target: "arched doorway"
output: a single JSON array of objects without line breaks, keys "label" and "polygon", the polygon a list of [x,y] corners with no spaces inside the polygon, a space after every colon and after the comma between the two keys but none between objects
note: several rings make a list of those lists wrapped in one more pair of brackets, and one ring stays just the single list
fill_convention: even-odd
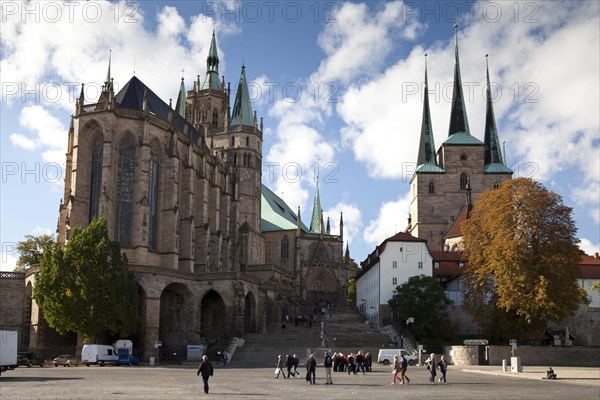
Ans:
[{"label": "arched doorway", "polygon": [[209,343],[219,341],[225,336],[227,324],[226,319],[225,304],[221,296],[215,290],[209,290],[201,300],[201,336]]},{"label": "arched doorway", "polygon": [[255,333],[257,324],[256,321],[256,302],[253,294],[250,291],[245,298],[244,323],[244,333]]},{"label": "arched doorway", "polygon": [[187,348],[187,344],[196,343],[193,336],[194,306],[193,297],[190,291],[185,285],[178,283],[172,283],[165,288],[161,294],[160,299],[160,322],[159,337],[162,342],[162,346],[160,350],[162,360],[168,360],[179,359],[186,356]]},{"label": "arched doorway", "polygon": [[332,275],[324,268],[321,267],[314,270],[308,274],[306,281],[306,290],[307,296],[306,300],[308,305],[321,307],[327,304],[327,302],[334,304],[338,303],[340,295],[336,281]]}]

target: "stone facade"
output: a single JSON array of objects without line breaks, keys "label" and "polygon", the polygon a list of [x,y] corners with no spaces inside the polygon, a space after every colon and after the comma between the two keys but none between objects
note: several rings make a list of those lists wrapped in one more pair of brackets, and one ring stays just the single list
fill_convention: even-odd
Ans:
[{"label": "stone facade", "polygon": [[[343,235],[311,232],[302,225],[299,216],[294,216],[297,228],[261,230],[262,122],[251,109],[243,66],[232,113],[230,109],[230,89],[222,82],[210,81],[219,69],[215,45],[209,57],[209,71],[203,86],[198,78],[191,91],[182,84],[176,108],[166,104],[135,76],[115,96],[110,76],[97,103],[85,104],[82,91],[69,132],[64,193],[57,230],[59,243],[66,245],[71,227],[86,227],[93,218],[104,216],[112,239],[120,243],[138,283],[140,321],[137,332],[132,336],[135,353],[145,357],[156,354],[155,341],[162,340],[161,354],[185,354],[186,345],[212,342],[236,335],[265,332],[270,325],[279,323],[283,315],[310,315],[317,301],[345,302],[348,268],[343,259]],[[44,322],[40,311],[30,294],[23,297],[32,304],[30,310],[11,310],[30,321],[28,347],[53,352],[60,346]],[[25,280],[28,289],[35,284],[35,268],[31,268]],[[101,340],[108,342],[115,339],[104,335]]]}]

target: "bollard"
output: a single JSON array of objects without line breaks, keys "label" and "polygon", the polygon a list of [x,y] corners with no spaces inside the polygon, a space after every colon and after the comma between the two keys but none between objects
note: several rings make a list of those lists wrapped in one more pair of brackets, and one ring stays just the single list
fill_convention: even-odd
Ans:
[{"label": "bollard", "polygon": [[507,372],[507,361],[506,359],[502,359],[502,368],[503,372]]}]

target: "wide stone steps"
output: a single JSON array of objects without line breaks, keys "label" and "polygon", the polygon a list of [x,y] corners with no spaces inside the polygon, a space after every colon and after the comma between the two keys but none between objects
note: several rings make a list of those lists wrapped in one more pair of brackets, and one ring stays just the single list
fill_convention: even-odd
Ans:
[{"label": "wide stone steps", "polygon": [[379,348],[384,347],[390,340],[389,336],[382,334],[376,329],[365,323],[364,319],[354,307],[342,306],[329,309],[329,319],[324,321],[325,341],[320,337],[322,316],[318,316],[318,322],[310,328],[302,326],[297,327],[288,323],[285,332],[282,332],[280,323],[269,326],[265,334],[248,334],[244,335],[245,345],[237,349],[232,360],[233,365],[253,364],[254,365],[275,366],[277,355],[297,354],[303,364],[311,351],[315,352],[320,361],[325,350],[347,353],[360,351],[371,352],[376,363],[377,352]]}]

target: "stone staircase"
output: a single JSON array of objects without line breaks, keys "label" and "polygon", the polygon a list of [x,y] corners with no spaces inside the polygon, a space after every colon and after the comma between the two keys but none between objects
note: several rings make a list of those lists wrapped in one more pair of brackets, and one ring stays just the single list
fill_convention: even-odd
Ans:
[{"label": "stone staircase", "polygon": [[[340,306],[329,309],[329,319],[323,320],[323,316],[318,316],[317,323],[310,328],[302,326],[296,327],[289,323],[285,333],[282,332],[280,324],[270,326],[265,334],[246,334],[244,346],[238,348],[231,360],[232,366],[239,365],[248,365],[275,366],[277,355],[297,354],[303,364],[311,352],[315,352],[320,361],[325,350],[348,353],[360,350],[371,353],[376,362],[377,350],[387,344],[390,339],[388,335],[381,334],[377,329],[365,323],[364,319],[353,306]],[[324,339],[320,336],[322,320],[324,324]]]}]

